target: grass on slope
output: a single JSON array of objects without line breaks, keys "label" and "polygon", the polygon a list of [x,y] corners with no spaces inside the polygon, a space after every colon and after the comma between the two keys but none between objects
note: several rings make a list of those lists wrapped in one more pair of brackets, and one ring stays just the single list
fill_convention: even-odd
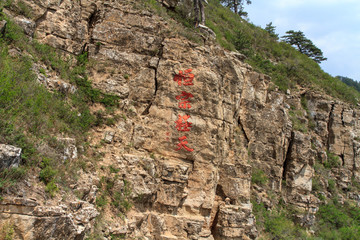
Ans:
[{"label": "grass on slope", "polygon": [[328,94],[339,99],[356,104],[360,98],[360,93],[349,87],[338,79],[324,72],[317,63],[288,44],[279,41],[272,37],[263,29],[245,21],[228,9],[224,7],[216,0],[209,0],[209,4],[206,8],[206,25],[212,29],[217,35],[217,41],[225,48],[231,50],[237,50],[244,54],[248,57],[248,63],[254,67],[257,71],[270,75],[274,83],[282,90],[293,88],[298,84],[315,90],[323,90]]},{"label": "grass on slope", "polygon": [[[0,21],[4,19],[8,22],[5,31],[0,36],[0,143],[9,144],[22,148],[22,158],[24,162],[20,168],[5,169],[0,171],[0,194],[11,187],[29,171],[37,166],[41,168],[39,177],[46,185],[46,190],[52,195],[57,191],[56,180],[58,169],[64,163],[58,159],[52,159],[55,155],[50,152],[62,153],[64,145],[57,140],[57,136],[68,136],[76,138],[80,142],[84,141],[85,133],[93,126],[99,122],[96,116],[89,111],[89,104],[97,102],[109,107],[117,105],[117,97],[109,95],[91,87],[91,84],[86,75],[87,52],[75,57],[65,58],[53,48],[39,43],[35,40],[31,41],[25,36],[22,29],[5,16],[1,11],[0,5]],[[37,77],[33,70],[34,63],[45,64],[50,71],[57,72],[60,76],[76,86],[78,90],[74,94],[54,92],[50,92],[37,82]],[[46,74],[44,68],[42,73]],[[38,150],[44,149],[44,145],[47,150]]]}]

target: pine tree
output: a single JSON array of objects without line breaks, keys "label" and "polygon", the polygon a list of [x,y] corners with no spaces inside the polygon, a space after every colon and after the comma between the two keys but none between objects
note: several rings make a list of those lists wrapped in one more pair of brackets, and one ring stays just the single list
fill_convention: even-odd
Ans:
[{"label": "pine tree", "polygon": [[319,63],[328,59],[324,57],[322,51],[313,44],[312,41],[306,38],[303,32],[290,30],[286,32],[287,35],[282,36],[285,42],[290,44],[296,46],[298,51],[306,55],[311,58],[316,62]]},{"label": "pine tree", "polygon": [[280,38],[277,36],[279,35],[275,33],[275,31],[276,27],[272,25],[272,22],[270,22],[270,23],[266,25],[265,29],[269,34],[270,36],[276,39]]},{"label": "pine tree", "polygon": [[232,11],[241,16],[247,16],[247,12],[244,11],[244,5],[245,3],[249,5],[250,4],[252,3],[251,0],[220,0],[221,4],[222,4],[227,7],[229,7]]}]

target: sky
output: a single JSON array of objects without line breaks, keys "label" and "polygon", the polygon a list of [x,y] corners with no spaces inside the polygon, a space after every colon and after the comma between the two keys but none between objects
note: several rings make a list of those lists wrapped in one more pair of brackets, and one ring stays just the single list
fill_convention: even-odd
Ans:
[{"label": "sky", "polygon": [[360,81],[360,0],[252,0],[252,5],[246,5],[244,10],[248,13],[248,17],[251,22],[256,25],[265,28],[268,23],[272,22],[276,32],[279,36],[283,36],[287,30],[301,31],[319,48],[322,50],[324,57],[328,58],[327,61],[322,62],[321,66],[323,70],[333,76],[344,76]]}]

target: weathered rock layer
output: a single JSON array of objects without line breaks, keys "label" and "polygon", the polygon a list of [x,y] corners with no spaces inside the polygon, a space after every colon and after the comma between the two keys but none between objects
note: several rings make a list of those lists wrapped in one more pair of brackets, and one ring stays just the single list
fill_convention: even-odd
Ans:
[{"label": "weathered rock layer", "polygon": [[[133,1],[40,1],[25,1],[33,11],[32,19],[23,19],[25,32],[31,36],[34,31],[38,40],[73,55],[86,51],[96,64],[91,73],[94,87],[121,97],[119,112],[125,115],[114,126],[94,130],[94,142],[99,143],[105,135],[105,144],[101,149],[105,154],[102,164],[120,169],[114,186],[124,190],[124,179],[132,188],[131,198],[138,199],[122,221],[110,224],[110,233],[152,239],[255,239],[257,235],[250,199],[252,191],[251,177],[253,172],[260,169],[270,178],[265,189],[270,189],[278,196],[313,216],[316,211],[319,200],[311,193],[315,159],[325,162],[328,150],[343,159],[340,167],[332,173],[342,188],[347,188],[352,179],[360,180],[359,163],[359,110],[347,104],[331,100],[316,93],[303,91],[288,95],[276,90],[268,77],[253,71],[240,54],[223,50],[211,41],[200,45],[192,43],[176,34],[165,20],[143,9],[135,9]],[[89,210],[89,214],[81,213],[86,218],[80,226],[73,222],[77,213],[72,216],[61,211],[54,215],[36,211],[36,205],[22,204],[20,208],[14,203],[2,203],[0,217],[14,220],[17,229],[31,229],[32,233],[22,235],[21,239],[45,239],[35,234],[50,225],[55,231],[46,230],[46,239],[79,239],[92,227],[86,226],[97,214],[92,205],[82,207],[83,211]],[[174,79],[175,74],[190,68],[194,76],[193,85],[179,85]],[[310,120],[314,125],[305,132],[299,132],[290,116],[292,111],[300,111],[302,116],[297,119],[307,127]],[[177,97],[184,91],[192,94],[191,108],[181,109]],[[189,115],[190,131],[182,132],[177,130],[175,123],[180,116]],[[269,201],[261,186],[256,186],[253,191],[258,201]],[[184,148],[177,151],[180,137],[185,135],[192,153]],[[100,170],[92,173],[95,179],[104,174]],[[306,111],[302,105],[302,98],[306,100]],[[107,217],[111,219],[112,214],[108,213]]]}]

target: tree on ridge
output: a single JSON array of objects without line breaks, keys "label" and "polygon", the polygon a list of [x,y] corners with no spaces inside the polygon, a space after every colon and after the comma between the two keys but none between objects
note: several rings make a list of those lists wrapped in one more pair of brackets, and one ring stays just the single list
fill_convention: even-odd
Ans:
[{"label": "tree on ridge", "polygon": [[303,32],[291,30],[286,32],[287,35],[282,36],[281,38],[283,38],[285,42],[290,44],[296,46],[297,50],[302,53],[313,59],[315,62],[320,63],[323,61],[327,60],[327,58],[323,57],[323,54],[321,50],[315,46],[311,40],[306,38]]}]

